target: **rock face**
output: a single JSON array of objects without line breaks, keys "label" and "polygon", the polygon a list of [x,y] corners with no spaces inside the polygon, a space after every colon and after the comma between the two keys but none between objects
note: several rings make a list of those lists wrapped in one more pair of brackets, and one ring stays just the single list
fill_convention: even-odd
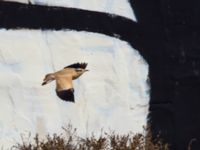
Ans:
[{"label": "rock face", "polygon": [[87,10],[91,10],[101,12],[106,12],[112,14],[120,15],[131,19],[134,20],[136,20],[135,16],[129,4],[128,0],[103,0],[99,1],[83,0],[44,0],[3,0],[6,1],[12,1],[16,2],[25,3],[27,4],[30,3],[34,5],[38,5],[55,6],[68,7],[73,8],[77,8]]},{"label": "rock face", "polygon": [[[0,145],[7,147],[20,140],[20,134],[31,132],[32,134],[38,133],[42,135],[49,133],[61,132],[61,127],[70,123],[77,128],[77,132],[82,136],[88,136],[93,132],[97,135],[100,133],[102,128],[106,131],[110,129],[122,134],[130,131],[135,132],[142,132],[142,126],[146,124],[146,120],[148,112],[149,95],[148,94],[149,88],[147,84],[148,66],[139,53],[126,42],[100,34],[95,33],[71,31],[51,31],[29,30],[10,30],[0,29],[0,82],[1,80],[0,89],[1,100],[0,119]],[[77,62],[87,62],[89,71],[78,79],[74,81],[75,95],[75,103],[64,102],[57,97],[55,91],[55,83],[51,83],[43,87],[41,84],[43,79],[46,74],[63,68],[68,65]]]},{"label": "rock face", "polygon": [[[148,108],[148,104],[149,98],[148,93],[148,87],[146,83],[148,71],[147,65],[136,50],[132,49],[127,43],[107,36],[93,33],[69,31],[61,31],[57,32],[53,31],[35,31],[19,30],[15,31],[9,30],[0,30],[1,41],[0,46],[0,64],[1,76],[0,74],[1,85],[0,89],[1,95],[1,112],[0,123],[2,140],[18,137],[20,133],[25,131],[40,132],[41,134],[57,132],[63,126],[69,123],[78,128],[78,132],[82,135],[87,135],[93,131],[99,133],[101,128],[115,130],[120,133],[124,133],[129,131],[138,132],[142,131],[142,126],[145,125]],[[62,101],[56,96],[54,82],[43,87],[41,86],[42,80],[45,74],[58,70],[74,62],[88,62],[88,68],[90,71],[78,79],[74,81],[76,103],[70,103]]]}]

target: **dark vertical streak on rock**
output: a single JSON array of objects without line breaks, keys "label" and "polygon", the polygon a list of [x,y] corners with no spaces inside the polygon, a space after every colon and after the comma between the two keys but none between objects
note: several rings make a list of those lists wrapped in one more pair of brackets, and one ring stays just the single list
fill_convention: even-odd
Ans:
[{"label": "dark vertical streak on rock", "polygon": [[[199,29],[200,23],[199,19],[200,13],[200,3],[196,1],[187,2],[189,1],[171,0],[154,0],[150,1],[142,0],[130,0],[132,8],[134,9],[139,26],[148,33],[144,35],[149,37],[143,39],[151,39],[152,43],[144,42],[150,48],[144,47],[144,51],[150,50],[149,60],[147,57],[150,66],[149,75],[151,83],[151,94],[150,107],[149,120],[153,134],[155,135],[161,131],[161,136],[167,141],[171,143],[171,149],[180,150],[186,149],[190,140],[194,138],[200,139],[200,111],[199,106],[200,92],[198,92],[200,88],[200,68],[200,56],[200,48],[199,44],[200,38],[199,34],[200,28]],[[200,149],[200,141],[196,141],[192,148],[193,149]]]}]

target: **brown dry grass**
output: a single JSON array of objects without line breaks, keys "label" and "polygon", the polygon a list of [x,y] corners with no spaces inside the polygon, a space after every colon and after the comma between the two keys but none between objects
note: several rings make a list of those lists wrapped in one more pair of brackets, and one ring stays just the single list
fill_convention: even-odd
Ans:
[{"label": "brown dry grass", "polygon": [[64,133],[59,135],[55,134],[52,136],[48,135],[47,134],[46,139],[40,139],[38,134],[37,134],[32,142],[30,140],[30,136],[29,139],[25,140],[22,138],[22,143],[19,143],[12,147],[13,150],[169,150],[169,148],[168,144],[164,144],[161,140],[156,140],[153,142],[150,134],[145,135],[146,131],[142,134],[135,134],[120,135],[116,134],[113,132],[109,134],[104,132],[101,136],[97,137],[93,136],[86,138],[82,138],[77,136],[76,133],[76,129],[73,129],[70,125],[66,128],[63,128],[64,132]]}]

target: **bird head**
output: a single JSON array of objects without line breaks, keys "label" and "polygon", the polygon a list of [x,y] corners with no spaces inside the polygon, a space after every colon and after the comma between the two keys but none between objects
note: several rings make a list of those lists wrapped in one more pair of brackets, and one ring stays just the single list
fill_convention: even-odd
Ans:
[{"label": "bird head", "polygon": [[54,80],[55,80],[55,75],[53,74],[47,74],[43,80],[42,86],[47,84]]}]

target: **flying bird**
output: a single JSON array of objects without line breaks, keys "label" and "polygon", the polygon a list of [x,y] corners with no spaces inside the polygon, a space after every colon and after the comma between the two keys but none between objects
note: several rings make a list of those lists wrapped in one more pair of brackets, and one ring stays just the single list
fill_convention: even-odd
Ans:
[{"label": "flying bird", "polygon": [[56,82],[56,93],[59,98],[65,101],[74,102],[74,90],[72,80],[74,80],[78,78],[84,73],[88,71],[90,71],[85,68],[87,67],[87,63],[77,63],[64,67],[63,69],[56,72],[47,74],[43,80],[42,86],[47,84],[55,80]]}]

